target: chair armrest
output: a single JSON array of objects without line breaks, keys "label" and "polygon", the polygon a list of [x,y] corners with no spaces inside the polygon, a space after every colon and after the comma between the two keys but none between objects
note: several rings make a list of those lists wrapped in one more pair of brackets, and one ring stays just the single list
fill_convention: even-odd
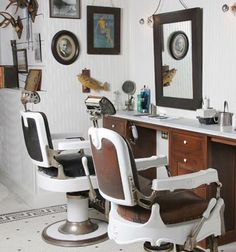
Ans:
[{"label": "chair armrest", "polygon": [[78,141],[80,140],[66,140],[62,142],[60,142],[58,143],[57,148],[59,150],[71,150],[86,149],[90,149],[90,141],[88,140]]},{"label": "chair armrest", "polygon": [[153,156],[146,158],[139,158],[135,159],[136,167],[138,171],[146,170],[147,169],[153,167],[158,167],[167,165],[167,157],[163,155],[159,155],[161,156]]},{"label": "chair armrest", "polygon": [[63,139],[76,139],[81,137],[82,135],[82,133],[78,132],[74,132],[76,133],[52,133],[51,136],[52,140]]},{"label": "chair armrest", "polygon": [[170,177],[166,179],[154,179],[152,182],[152,190],[159,191],[167,190],[169,191],[173,191],[177,189],[192,189],[204,184],[209,184],[215,182],[219,182],[217,170],[216,170],[212,168],[208,168],[208,169],[196,172],[183,175],[176,176]]}]

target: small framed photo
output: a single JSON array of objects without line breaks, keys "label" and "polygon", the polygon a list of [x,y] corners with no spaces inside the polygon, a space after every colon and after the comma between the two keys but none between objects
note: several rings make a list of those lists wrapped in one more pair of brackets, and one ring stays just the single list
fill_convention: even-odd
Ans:
[{"label": "small framed photo", "polygon": [[80,19],[80,0],[49,0],[50,7],[49,5],[50,13],[50,17],[53,18],[63,18],[76,19]]},{"label": "small framed photo", "polygon": [[41,41],[41,37],[40,33],[34,33],[34,41],[33,39],[34,47],[34,59],[36,63],[41,63],[42,61],[42,54]]},{"label": "small framed photo", "polygon": [[17,49],[16,52],[16,57],[17,67],[17,71],[20,73],[27,73],[28,71],[28,67],[27,54],[27,50],[25,49]]},{"label": "small framed photo", "polygon": [[178,31],[171,34],[171,36],[169,46],[170,53],[173,58],[177,60],[179,60],[183,59],[186,55],[188,51],[189,47],[189,43],[187,35],[182,31]]},{"label": "small framed photo", "polygon": [[25,85],[24,89],[28,91],[39,91],[41,88],[42,71],[41,69],[40,69],[30,69],[26,79]]},{"label": "small framed photo", "polygon": [[120,52],[120,8],[106,7],[91,6],[87,6],[87,54],[119,54]]},{"label": "small framed photo", "polygon": [[79,54],[80,49],[78,40],[76,36],[71,32],[66,30],[62,30],[55,34],[52,40],[51,47],[52,53],[55,59],[60,63],[66,65],[72,64],[77,58]]}]

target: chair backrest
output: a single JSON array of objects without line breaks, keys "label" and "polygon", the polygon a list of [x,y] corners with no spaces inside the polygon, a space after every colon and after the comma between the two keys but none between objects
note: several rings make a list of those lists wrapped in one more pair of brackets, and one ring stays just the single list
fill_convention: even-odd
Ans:
[{"label": "chair backrest", "polygon": [[124,138],[117,133],[111,130],[103,128],[90,128],[88,132],[91,145],[91,150],[98,183],[100,194],[106,199],[114,203],[119,204],[130,206],[136,205],[135,195],[134,194],[135,188],[139,189],[137,173],[135,163],[132,152],[128,144]]},{"label": "chair backrest", "polygon": [[25,111],[21,111],[20,114],[21,114],[21,118],[24,137],[26,146],[28,153],[31,158],[32,162],[36,165],[42,167],[51,167],[48,157],[48,152],[47,154],[48,147],[53,150],[53,147],[49,128],[47,119],[44,113],[40,112]]}]

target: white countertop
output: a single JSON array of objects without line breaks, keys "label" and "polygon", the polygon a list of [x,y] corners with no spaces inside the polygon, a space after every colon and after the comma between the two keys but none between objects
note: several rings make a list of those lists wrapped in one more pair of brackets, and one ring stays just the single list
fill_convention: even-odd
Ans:
[{"label": "white countertop", "polygon": [[134,121],[153,124],[155,125],[173,128],[191,131],[205,134],[214,136],[218,136],[236,140],[236,130],[233,129],[232,126],[227,126],[221,127],[217,124],[211,125],[200,124],[198,120],[196,119],[190,119],[182,117],[170,117],[166,119],[159,119],[154,117],[150,117],[146,115],[144,116],[134,116],[138,114],[136,112],[119,111],[113,116]]}]

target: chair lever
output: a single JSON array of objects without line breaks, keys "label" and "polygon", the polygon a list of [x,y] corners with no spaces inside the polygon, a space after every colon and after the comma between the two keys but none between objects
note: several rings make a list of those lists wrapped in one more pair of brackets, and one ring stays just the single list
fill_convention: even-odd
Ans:
[{"label": "chair lever", "polygon": [[184,245],[184,251],[194,251],[192,250],[196,247],[197,243],[196,239],[202,227],[205,222],[209,217],[211,212],[215,206],[217,202],[218,201],[214,198],[212,198],[209,203],[207,208],[204,212],[200,221],[192,231],[189,236],[188,236],[186,241]]},{"label": "chair lever", "polygon": [[90,176],[88,166],[88,162],[86,157],[82,157],[82,162],[84,169],[86,177],[87,176],[89,184],[90,189],[89,192],[89,198],[94,201],[96,197],[96,193],[93,187]]}]

